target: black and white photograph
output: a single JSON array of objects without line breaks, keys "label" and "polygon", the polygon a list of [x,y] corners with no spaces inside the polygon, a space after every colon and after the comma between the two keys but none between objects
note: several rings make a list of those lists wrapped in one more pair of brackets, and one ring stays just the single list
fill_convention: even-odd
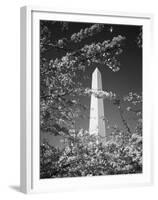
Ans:
[{"label": "black and white photograph", "polygon": [[40,20],[40,123],[40,179],[75,177],[98,176],[138,174],[143,172],[143,153],[142,149],[143,145],[142,110],[142,72],[143,30],[142,26],[135,25],[95,23],[84,22],[66,21]]}]

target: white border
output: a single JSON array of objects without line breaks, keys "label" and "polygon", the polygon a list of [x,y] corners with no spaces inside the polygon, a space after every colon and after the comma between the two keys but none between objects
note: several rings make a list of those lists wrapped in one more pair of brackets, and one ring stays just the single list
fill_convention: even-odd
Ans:
[{"label": "white border", "polygon": [[[151,139],[151,115],[152,117],[151,108],[151,100],[148,91],[152,91],[152,80],[151,73],[152,67],[150,63],[151,55],[151,20],[152,18],[150,14],[143,15],[124,13],[98,12],[86,11],[84,12],[79,10],[74,13],[59,9],[61,10],[52,11],[52,9],[25,7],[21,9],[21,18],[22,22],[21,27],[21,70],[21,141],[21,191],[26,193],[56,191],[64,191],[78,189],[102,188],[114,186],[122,186],[151,184],[151,164],[152,166],[151,157],[152,150]],[[53,20],[87,22],[92,22],[116,24],[143,25],[143,125],[144,123],[143,130],[143,174],[123,175],[112,176],[67,178],[43,180],[39,180],[39,104],[39,38],[39,19],[48,20]]]}]

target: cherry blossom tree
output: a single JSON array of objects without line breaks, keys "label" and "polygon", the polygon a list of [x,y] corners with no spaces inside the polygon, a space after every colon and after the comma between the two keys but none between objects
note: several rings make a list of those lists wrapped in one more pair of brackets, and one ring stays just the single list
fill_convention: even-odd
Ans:
[{"label": "cherry blossom tree", "polygon": [[[60,33],[69,29],[69,22],[41,21],[40,24],[40,126],[41,132],[45,132],[62,136],[63,148],[51,146],[48,142],[42,142],[40,150],[40,174],[41,178],[65,177],[103,175],[137,173],[142,172],[142,129],[141,110],[142,96],[135,93],[130,92],[127,96],[121,97],[110,91],[95,91],[83,86],[82,81],[76,78],[79,76],[86,80],[85,72],[86,68],[90,68],[94,64],[99,64],[103,67],[108,68],[113,72],[120,71],[120,56],[123,50],[123,45],[126,38],[120,35],[115,36],[111,40],[95,41],[95,36],[102,32],[107,32],[112,33],[113,29],[111,26],[102,24],[92,24],[80,29],[78,32],[72,33],[67,37],[60,37]],[[74,125],[76,120],[82,115],[87,108],[80,101],[79,96],[89,96],[93,93],[98,98],[102,98],[107,99],[113,103],[113,105],[117,107],[121,117],[124,128],[121,130],[117,127],[111,127],[111,134],[106,142],[98,136],[93,136],[89,134],[87,130],[76,130]],[[125,113],[129,114],[134,113],[137,118],[137,124],[134,131],[131,130],[125,117]],[[53,35],[51,30],[54,25],[59,30],[59,37]],[[53,50],[55,55],[48,56]],[[141,36],[139,34],[139,42]]]},{"label": "cherry blossom tree", "polygon": [[[64,134],[68,135],[68,130],[73,127],[74,122],[75,118],[79,116],[80,109],[84,109],[84,108],[79,101],[75,99],[75,96],[81,95],[85,95],[88,90],[82,86],[82,82],[80,80],[76,81],[76,76],[81,73],[84,78],[84,72],[86,67],[90,67],[94,63],[99,63],[115,72],[119,70],[120,63],[119,62],[119,56],[122,51],[121,47],[122,43],[125,39],[123,36],[119,35],[111,40],[106,40],[102,42],[93,42],[90,44],[86,44],[86,39],[91,38],[95,35],[102,31],[106,31],[106,26],[102,24],[94,24],[88,28],[82,29],[78,32],[71,35],[70,38],[62,38],[54,40],[48,27],[52,24],[54,24],[57,22],[47,21],[41,21],[40,40],[40,51],[41,55],[40,64],[40,78],[41,82],[40,87],[40,93],[41,97],[40,101],[41,105],[41,130],[46,131],[50,131],[54,134]],[[61,52],[57,58],[51,59],[47,58],[47,52],[52,49],[54,49]],[[64,23],[60,23],[60,29],[62,29],[66,26],[68,28]],[[104,97],[112,95],[107,92],[104,92]],[[71,99],[68,99],[67,96],[71,96]]]}]

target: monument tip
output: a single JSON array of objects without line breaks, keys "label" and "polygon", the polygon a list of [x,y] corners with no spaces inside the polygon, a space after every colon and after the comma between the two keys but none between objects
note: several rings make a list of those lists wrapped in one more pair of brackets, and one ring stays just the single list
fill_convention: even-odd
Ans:
[{"label": "monument tip", "polygon": [[96,67],[93,72],[93,74],[98,73],[100,73],[100,69],[99,71],[98,67]]}]

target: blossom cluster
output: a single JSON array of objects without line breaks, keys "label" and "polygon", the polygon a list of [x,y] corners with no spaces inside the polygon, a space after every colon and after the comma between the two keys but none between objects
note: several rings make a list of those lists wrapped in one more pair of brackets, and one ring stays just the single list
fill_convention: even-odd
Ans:
[{"label": "blossom cluster", "polygon": [[[115,140],[111,140],[99,142],[99,138],[96,138],[96,136],[91,135],[85,130],[81,129],[79,132],[73,131],[74,135],[74,139],[68,139],[64,138],[63,143],[63,148],[59,149],[52,147],[49,145],[41,145],[40,150],[40,156],[41,154],[40,163],[40,177],[43,178],[68,177],[89,176],[120,174],[134,173],[138,173],[142,172],[142,137],[136,133],[132,133],[132,134],[127,143],[123,142],[124,140],[124,134],[119,134],[119,139]],[[114,134],[114,137],[118,137],[118,134]]]},{"label": "blossom cluster", "polygon": [[116,94],[110,91],[110,92],[105,91],[101,90],[97,90],[91,89],[86,88],[85,90],[85,94],[92,95],[93,95],[98,98],[109,99],[107,100],[112,100],[116,99]]},{"label": "blossom cluster", "polygon": [[84,39],[89,38],[89,37],[94,35],[102,31],[104,27],[104,24],[96,24],[92,25],[92,26],[88,28],[82,29],[77,33],[72,34],[71,39],[71,41],[76,42],[74,43],[80,42]]},{"label": "blossom cluster", "polygon": [[122,99],[126,102],[130,102],[134,105],[136,105],[140,103],[142,103],[142,95],[137,94],[137,93],[130,92],[130,93]]},{"label": "blossom cluster", "polygon": [[93,63],[98,63],[107,65],[113,72],[119,71],[119,67],[120,63],[118,61],[117,56],[121,54],[122,53],[121,44],[125,38],[120,35],[117,35],[119,36],[113,38],[112,41],[108,40],[101,43],[99,42],[95,44],[95,43],[90,44],[92,45],[85,45],[81,50],[81,55],[86,57],[88,65],[90,65]]},{"label": "blossom cluster", "polygon": [[102,31],[104,27],[104,25],[102,24],[95,24],[91,26],[84,29],[82,29],[78,32],[77,33],[73,33],[70,38],[71,39],[63,38],[59,39],[56,43],[56,47],[57,45],[59,48],[63,48],[66,45],[71,43],[72,42],[77,43],[82,41],[83,40],[93,36],[98,33]]}]

